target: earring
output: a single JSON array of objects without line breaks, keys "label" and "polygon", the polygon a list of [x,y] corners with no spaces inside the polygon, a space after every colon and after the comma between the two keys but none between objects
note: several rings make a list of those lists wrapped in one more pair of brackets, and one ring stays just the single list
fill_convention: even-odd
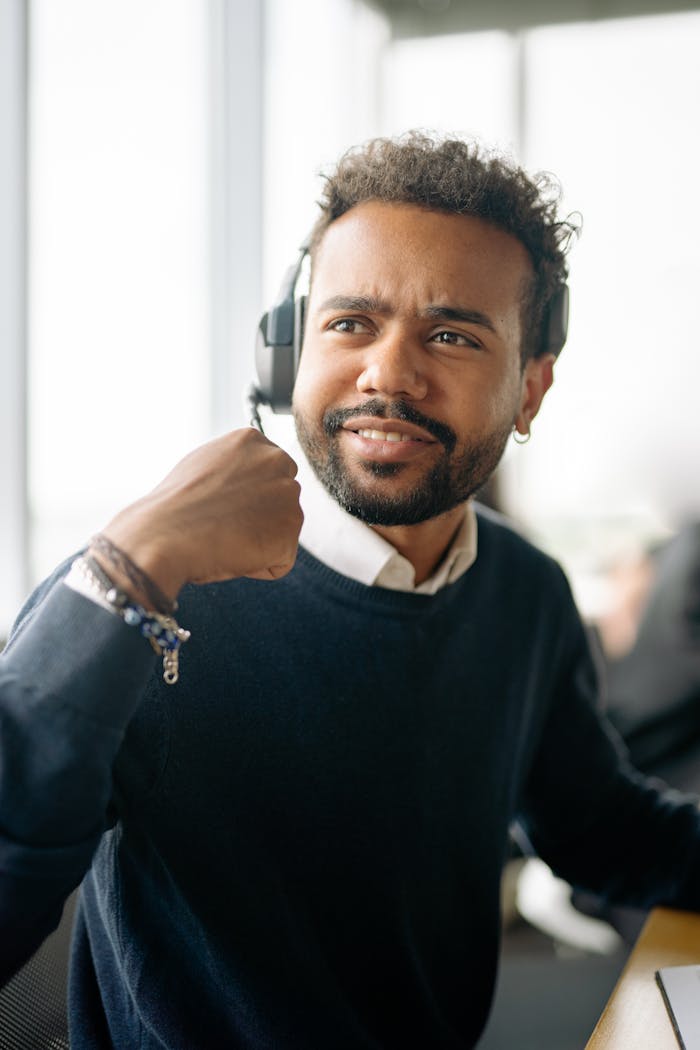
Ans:
[{"label": "earring", "polygon": [[529,428],[527,433],[523,435],[519,433],[516,426],[514,424],[513,431],[513,438],[515,442],[519,445],[524,445],[528,443],[531,437],[531,432]]}]

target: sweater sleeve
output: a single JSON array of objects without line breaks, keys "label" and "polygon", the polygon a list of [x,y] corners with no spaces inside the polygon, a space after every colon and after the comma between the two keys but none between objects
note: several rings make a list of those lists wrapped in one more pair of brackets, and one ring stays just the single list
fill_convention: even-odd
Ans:
[{"label": "sweater sleeve", "polygon": [[561,659],[553,697],[531,764],[523,798],[522,817],[523,827],[537,853],[563,878],[572,884],[593,891],[610,902],[646,908],[661,904],[700,911],[700,812],[697,799],[674,792],[659,781],[645,778],[630,766],[623,743],[598,710],[598,678],[583,627],[566,588],[569,613],[558,622],[565,637],[559,648]]},{"label": "sweater sleeve", "polygon": [[115,616],[54,578],[30,600],[0,660],[0,983],[8,979],[29,957],[59,921],[65,899],[82,879],[106,825],[113,761],[151,673],[155,657],[145,639]]}]

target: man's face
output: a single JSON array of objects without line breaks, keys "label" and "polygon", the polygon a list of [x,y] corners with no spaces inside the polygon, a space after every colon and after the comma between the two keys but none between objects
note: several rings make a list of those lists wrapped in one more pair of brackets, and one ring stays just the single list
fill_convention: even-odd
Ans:
[{"label": "man's face", "polygon": [[315,255],[303,347],[292,405],[301,446],[327,489],[351,513],[372,525],[413,525],[451,509],[471,495],[496,467],[514,423],[529,424],[551,379],[551,361],[542,386],[542,361],[528,362],[523,372],[520,355],[522,302],[532,271],[527,252],[518,240],[477,218],[439,213],[411,205],[369,201],[355,207],[329,226]]}]

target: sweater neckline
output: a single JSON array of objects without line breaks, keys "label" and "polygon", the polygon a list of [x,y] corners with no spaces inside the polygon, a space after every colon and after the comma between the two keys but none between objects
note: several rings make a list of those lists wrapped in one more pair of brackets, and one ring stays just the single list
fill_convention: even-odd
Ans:
[{"label": "sweater neckline", "polygon": [[457,580],[444,586],[434,595],[400,591],[375,585],[369,585],[343,575],[325,564],[300,545],[297,556],[297,567],[303,572],[312,572],[316,581],[344,596],[381,608],[386,608],[418,614],[428,609],[436,611],[452,600],[476,570],[476,563]]}]

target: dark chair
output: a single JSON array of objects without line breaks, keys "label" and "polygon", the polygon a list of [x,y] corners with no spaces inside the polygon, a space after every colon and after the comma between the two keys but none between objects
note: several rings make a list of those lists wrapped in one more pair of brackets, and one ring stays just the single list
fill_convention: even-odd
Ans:
[{"label": "dark chair", "polygon": [[69,1050],[66,998],[69,951],[77,891],[66,902],[60,924],[30,960],[0,991],[0,1050]]}]

